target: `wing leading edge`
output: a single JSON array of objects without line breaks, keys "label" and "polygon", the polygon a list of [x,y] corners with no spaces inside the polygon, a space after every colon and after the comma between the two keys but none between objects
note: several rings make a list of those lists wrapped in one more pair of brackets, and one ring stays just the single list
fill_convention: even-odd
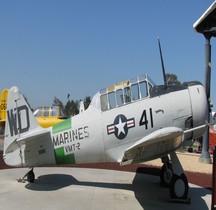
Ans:
[{"label": "wing leading edge", "polygon": [[175,127],[166,127],[168,128],[163,128],[152,133],[144,137],[138,141],[124,152],[124,155],[121,161],[121,164],[124,165],[142,162],[147,161],[158,158],[164,156],[177,149],[181,144],[183,140],[183,136],[184,132],[182,129]]}]

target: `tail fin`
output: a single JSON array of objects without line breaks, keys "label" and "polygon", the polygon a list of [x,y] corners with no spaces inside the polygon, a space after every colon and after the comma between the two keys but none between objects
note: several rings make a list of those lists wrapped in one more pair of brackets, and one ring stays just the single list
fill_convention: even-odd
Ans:
[{"label": "tail fin", "polygon": [[4,125],[2,126],[4,126],[6,118],[6,111],[7,101],[8,89],[4,89],[0,94],[0,126]]},{"label": "tail fin", "polygon": [[40,127],[32,112],[23,96],[17,87],[13,87],[9,90],[8,94],[7,111],[7,112],[5,128],[4,143],[4,155],[7,153],[13,152],[17,147],[18,149],[18,145],[14,147],[10,145],[15,145],[17,144],[12,144],[16,141],[21,138],[25,136],[27,132]]}]

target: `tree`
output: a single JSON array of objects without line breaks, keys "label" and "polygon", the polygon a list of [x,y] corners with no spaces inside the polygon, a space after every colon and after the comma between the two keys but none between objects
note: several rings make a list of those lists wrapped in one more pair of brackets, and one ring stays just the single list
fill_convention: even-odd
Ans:
[{"label": "tree", "polygon": [[86,96],[86,98],[84,100],[84,105],[85,111],[87,109],[91,102],[91,97],[90,96]]},{"label": "tree", "polygon": [[[79,101],[81,100],[75,100],[77,101],[71,100],[69,98],[70,97],[69,93],[67,98],[68,100],[65,106],[63,103],[63,102],[56,97],[54,97],[53,106],[59,106],[61,111],[64,115],[66,117],[68,117],[76,115],[79,113],[79,106],[80,102]],[[90,96],[86,96],[86,98],[84,100],[84,106],[86,110],[91,102],[91,98]]]},{"label": "tree", "polygon": [[52,105],[55,106],[59,106],[61,112],[65,115],[65,108],[63,102],[56,97],[54,97],[54,100]]},{"label": "tree", "polygon": [[181,82],[178,80],[177,75],[170,73],[172,74],[167,73],[169,74],[166,74],[166,81],[168,86],[177,86],[181,85]]},{"label": "tree", "polygon": [[68,101],[65,106],[64,111],[65,115],[68,117],[76,115],[79,113],[78,106],[79,102],[77,101],[72,100],[68,100]]}]

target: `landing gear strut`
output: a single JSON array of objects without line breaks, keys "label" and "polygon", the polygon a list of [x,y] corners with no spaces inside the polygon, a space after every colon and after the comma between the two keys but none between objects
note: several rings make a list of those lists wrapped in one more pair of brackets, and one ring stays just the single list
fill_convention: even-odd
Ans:
[{"label": "landing gear strut", "polygon": [[35,179],[35,175],[33,171],[33,168],[21,178],[17,181],[20,182],[25,182],[25,178],[27,177],[27,181],[31,183],[33,183]]},{"label": "landing gear strut", "polygon": [[169,187],[170,185],[171,180],[173,175],[172,165],[170,161],[169,160],[168,156],[167,156],[163,158],[162,157],[162,161],[164,164],[161,169],[160,177],[161,183],[161,185],[165,187]]},{"label": "landing gear strut", "polygon": [[170,195],[172,199],[182,200],[186,200],[188,195],[189,186],[188,185],[188,181],[184,173],[183,169],[179,160],[175,152],[171,152],[173,153],[170,153],[171,161],[170,163],[168,156],[167,156],[161,159],[164,164],[161,169],[161,174],[160,176],[161,180],[161,184],[166,187],[169,187],[170,191]]}]

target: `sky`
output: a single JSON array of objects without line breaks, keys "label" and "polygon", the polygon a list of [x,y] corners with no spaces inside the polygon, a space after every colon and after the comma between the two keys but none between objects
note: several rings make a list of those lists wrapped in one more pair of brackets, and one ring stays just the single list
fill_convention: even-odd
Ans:
[{"label": "sky", "polygon": [[[166,72],[176,74],[181,82],[198,80],[204,83],[205,57],[205,40],[204,36],[194,31],[193,25],[214,1],[212,0],[183,0],[179,1],[167,0],[163,1],[159,0],[154,1],[136,0],[39,0],[12,0],[8,1],[0,0],[0,90],[14,86],[18,86],[22,93],[26,96],[32,108],[52,105],[54,97],[59,98],[63,103],[67,103],[67,95],[70,94],[70,99],[76,100],[83,99],[87,96],[93,97],[96,92],[103,88],[139,75],[147,74],[157,84],[163,84],[163,80],[157,39],[159,35],[163,54]],[[212,66],[211,97],[214,104],[214,110],[216,110],[215,80],[216,76],[216,46],[215,39],[211,38],[212,52]]]}]

